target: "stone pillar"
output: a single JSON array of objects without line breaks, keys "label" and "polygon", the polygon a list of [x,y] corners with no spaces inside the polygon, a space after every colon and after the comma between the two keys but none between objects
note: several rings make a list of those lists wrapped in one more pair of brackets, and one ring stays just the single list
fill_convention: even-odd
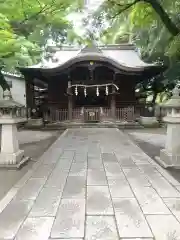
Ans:
[{"label": "stone pillar", "polygon": [[114,86],[112,90],[111,101],[111,116],[113,119],[114,121],[116,117],[116,102],[115,93],[115,89]]},{"label": "stone pillar", "polygon": [[71,83],[69,80],[68,85],[68,117],[69,121],[72,121],[72,117],[73,103],[73,99],[71,87]]},{"label": "stone pillar", "polygon": [[172,98],[169,100],[164,104],[161,106],[167,109],[167,113],[166,117],[162,118],[167,125],[167,130],[165,148],[160,151],[160,158],[156,158],[160,165],[161,165],[165,168],[170,167],[176,168],[180,168],[180,100],[179,91],[178,87],[175,87]]}]

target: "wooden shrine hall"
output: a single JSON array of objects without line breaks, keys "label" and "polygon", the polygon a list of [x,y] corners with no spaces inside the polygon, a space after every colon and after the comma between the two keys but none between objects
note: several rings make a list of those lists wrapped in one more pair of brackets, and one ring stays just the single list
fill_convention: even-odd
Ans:
[{"label": "wooden shrine hall", "polygon": [[[51,122],[66,121],[96,121],[133,120],[136,111],[136,107],[139,103],[135,91],[136,84],[160,74],[165,68],[159,65],[146,63],[141,60],[135,46],[131,44],[122,44],[120,45],[113,45],[97,46],[93,45],[90,47],[87,46],[81,49],[73,47],[50,47],[52,56],[48,61],[44,60],[37,65],[24,68],[20,68],[20,72],[24,75],[26,82],[26,92],[27,106],[30,110],[30,116],[38,117],[46,115]],[[44,83],[44,89],[38,97],[35,90],[38,82]]]}]

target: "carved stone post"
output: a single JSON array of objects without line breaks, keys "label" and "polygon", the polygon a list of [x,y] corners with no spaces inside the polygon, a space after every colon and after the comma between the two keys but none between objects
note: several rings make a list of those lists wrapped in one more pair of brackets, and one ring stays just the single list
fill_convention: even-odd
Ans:
[{"label": "carved stone post", "polygon": [[73,106],[72,101],[73,101],[72,97],[71,82],[72,81],[68,81],[68,117],[69,121],[72,121],[72,110]]},{"label": "carved stone post", "polygon": [[24,150],[20,150],[19,147],[18,135],[17,130],[17,123],[21,123],[26,121],[26,118],[24,118],[18,115],[18,109],[19,111],[22,109],[22,105],[14,101],[12,98],[10,91],[6,90],[5,92],[4,90],[4,99],[0,101],[0,123],[2,127],[1,132],[1,142],[0,163],[0,167],[9,167],[18,168],[28,160],[29,160],[29,157],[24,157]]},{"label": "carved stone post", "polygon": [[171,99],[169,100],[164,104],[161,106],[167,109],[167,114],[163,119],[166,124],[167,124],[167,128],[166,141],[165,148],[160,151],[160,158],[156,158],[159,163],[164,167],[167,168],[167,167],[180,168],[180,95],[179,97],[180,90],[177,88],[180,86],[176,86],[173,91],[173,95]]}]

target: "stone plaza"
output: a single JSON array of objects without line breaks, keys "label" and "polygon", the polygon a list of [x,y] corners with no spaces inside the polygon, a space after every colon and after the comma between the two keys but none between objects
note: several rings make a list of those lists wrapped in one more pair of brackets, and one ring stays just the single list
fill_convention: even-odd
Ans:
[{"label": "stone plaza", "polygon": [[147,239],[164,240],[180,240],[180,183],[141,150],[130,138],[126,133],[114,128],[79,128],[66,130],[40,158],[26,174],[15,185],[0,202],[0,239],[17,240],[66,240],[116,240],[120,239],[133,240]]}]

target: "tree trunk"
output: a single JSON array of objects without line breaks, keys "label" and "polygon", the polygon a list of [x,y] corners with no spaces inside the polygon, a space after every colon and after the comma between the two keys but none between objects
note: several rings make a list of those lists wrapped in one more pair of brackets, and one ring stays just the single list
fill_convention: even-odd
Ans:
[{"label": "tree trunk", "polygon": [[176,25],[171,19],[167,13],[161,5],[158,0],[145,0],[143,1],[149,3],[159,16],[166,27],[173,36],[177,36],[180,32],[180,30]]}]

